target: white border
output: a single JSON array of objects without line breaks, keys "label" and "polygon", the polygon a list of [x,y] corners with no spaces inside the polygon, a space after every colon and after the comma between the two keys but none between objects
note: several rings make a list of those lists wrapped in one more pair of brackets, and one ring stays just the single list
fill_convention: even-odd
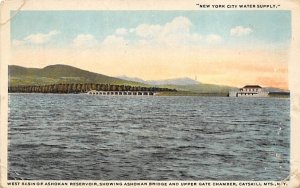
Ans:
[{"label": "white border", "polygon": [[[280,8],[275,10],[291,10],[292,14],[292,36],[289,66],[289,86],[291,93],[291,156],[291,173],[288,185],[283,187],[300,187],[300,148],[298,144],[300,136],[300,78],[299,80],[300,70],[299,66],[300,42],[299,36],[300,32],[300,1],[296,0],[232,0],[226,1],[216,0],[212,1],[206,0],[185,0],[187,1],[171,0],[160,1],[150,0],[87,0],[83,1],[77,0],[6,0],[0,4],[0,20],[1,24],[0,29],[0,73],[1,77],[0,88],[1,93],[0,110],[0,144],[0,187],[65,187],[61,186],[20,185],[23,182],[29,182],[33,183],[44,182],[42,183],[50,182],[54,183],[63,182],[68,183],[72,182],[93,183],[115,182],[113,181],[24,181],[12,181],[21,183],[19,185],[11,186],[7,186],[7,130],[8,110],[7,77],[8,73],[7,66],[10,61],[10,11],[19,9],[24,10],[195,10],[202,11],[196,5],[196,3],[218,4],[280,4]],[[125,182],[137,183],[146,182],[168,182],[179,183],[179,186],[167,186],[170,187],[191,187],[180,185],[181,183],[196,182],[207,182],[212,185],[207,187],[222,187],[224,186],[211,186],[218,181],[115,181],[124,183],[122,187],[142,187],[144,186],[124,186]],[[242,183],[254,183],[254,186],[225,186],[228,187],[280,187],[282,186],[259,186],[257,183],[263,184],[267,182],[249,181],[242,181]],[[240,10],[242,9],[217,9],[220,10]],[[252,9],[248,8],[243,10],[263,10],[261,9]],[[241,182],[229,181],[239,185]],[[165,187],[163,186],[149,186],[144,187]],[[88,186],[71,186],[74,187],[90,187]],[[206,187],[198,185],[192,187]],[[114,187],[112,186],[99,186],[102,187]],[[217,10],[215,9],[206,9],[209,10]]]}]

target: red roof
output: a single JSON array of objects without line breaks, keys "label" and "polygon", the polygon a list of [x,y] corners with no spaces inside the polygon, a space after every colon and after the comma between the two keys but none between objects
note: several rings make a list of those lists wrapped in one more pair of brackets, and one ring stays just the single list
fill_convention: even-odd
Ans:
[{"label": "red roof", "polygon": [[257,85],[247,85],[242,88],[263,88],[261,86]]}]

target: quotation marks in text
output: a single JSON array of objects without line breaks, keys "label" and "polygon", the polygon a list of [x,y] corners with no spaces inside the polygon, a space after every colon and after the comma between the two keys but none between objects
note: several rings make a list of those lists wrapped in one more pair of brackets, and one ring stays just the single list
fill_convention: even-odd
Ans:
[{"label": "quotation marks in text", "polygon": [[197,3],[196,6],[200,8],[206,9],[230,9],[241,8],[239,9],[247,8],[264,9],[275,9],[280,7],[280,5],[272,4],[242,4],[238,5],[232,4],[233,5],[229,4],[225,5],[226,4],[201,4]]}]

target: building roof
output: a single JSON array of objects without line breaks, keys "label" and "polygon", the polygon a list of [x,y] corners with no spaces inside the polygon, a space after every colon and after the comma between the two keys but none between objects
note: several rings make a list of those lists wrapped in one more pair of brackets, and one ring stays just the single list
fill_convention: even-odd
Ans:
[{"label": "building roof", "polygon": [[261,86],[257,85],[247,85],[242,88],[263,88]]}]

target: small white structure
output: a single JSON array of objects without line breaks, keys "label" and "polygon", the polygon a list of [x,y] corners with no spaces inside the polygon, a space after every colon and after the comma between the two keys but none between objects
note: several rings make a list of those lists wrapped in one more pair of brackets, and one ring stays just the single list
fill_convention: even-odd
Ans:
[{"label": "small white structure", "polygon": [[258,85],[247,85],[243,87],[236,91],[230,91],[229,93],[229,97],[268,97],[269,92],[265,91],[264,91],[262,87]]}]

